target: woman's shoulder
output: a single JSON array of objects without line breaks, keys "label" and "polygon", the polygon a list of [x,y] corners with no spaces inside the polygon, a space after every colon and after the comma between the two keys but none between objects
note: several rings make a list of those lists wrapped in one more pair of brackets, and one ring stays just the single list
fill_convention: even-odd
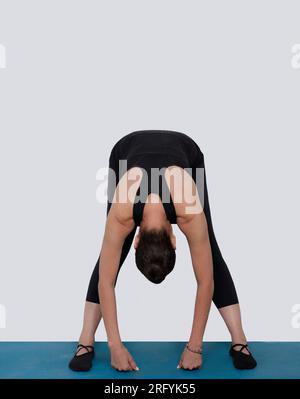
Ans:
[{"label": "woman's shoulder", "polygon": [[115,188],[111,206],[110,212],[116,220],[122,224],[127,224],[131,225],[131,221],[133,220],[133,206],[135,199],[136,194],[141,182],[143,175],[141,168],[137,167],[133,167],[126,171],[123,175]]},{"label": "woman's shoulder", "polygon": [[165,177],[174,205],[176,212],[177,217],[177,221],[184,223],[191,220],[196,215],[201,213],[203,209],[198,191],[197,186],[195,182],[189,172],[182,168],[178,166],[174,165],[166,168]]}]

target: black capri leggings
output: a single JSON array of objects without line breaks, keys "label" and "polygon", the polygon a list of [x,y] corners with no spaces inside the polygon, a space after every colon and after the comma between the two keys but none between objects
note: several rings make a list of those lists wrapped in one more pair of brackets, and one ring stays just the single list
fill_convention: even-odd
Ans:
[{"label": "black capri leggings", "polygon": [[[199,168],[204,168],[204,207],[203,207],[207,222],[213,262],[214,286],[213,302],[218,309],[220,308],[238,303],[238,299],[235,287],[230,273],[226,263],[222,255],[215,236],[213,228],[209,203],[207,186],[206,169],[205,171],[204,156],[200,150],[195,166]],[[98,258],[89,283],[86,299],[87,302],[99,303],[98,287],[99,275],[99,260],[101,255],[101,251]],[[132,244],[136,231],[137,227],[135,226],[131,233],[127,237],[124,242],[123,246],[118,270],[114,285],[116,285],[117,279],[120,269],[128,254]],[[109,160],[109,168],[115,171],[117,185],[120,178],[118,169],[119,165],[113,151],[112,150]],[[108,177],[108,193],[111,193],[111,181]],[[107,206],[107,216],[111,206],[111,202],[109,200]],[[193,177],[195,182],[195,177],[194,173],[195,169],[193,167]]]}]

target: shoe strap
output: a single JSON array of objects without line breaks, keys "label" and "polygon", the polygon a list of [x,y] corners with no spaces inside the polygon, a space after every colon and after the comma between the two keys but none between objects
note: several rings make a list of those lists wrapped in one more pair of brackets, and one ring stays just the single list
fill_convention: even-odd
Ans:
[{"label": "shoe strap", "polygon": [[92,346],[86,345],[88,346],[86,346],[82,344],[78,344],[76,354],[82,349],[82,348],[87,350],[88,353],[92,353],[94,351],[94,347]]},{"label": "shoe strap", "polygon": [[239,351],[240,352],[242,352],[243,349],[248,349],[246,350],[250,353],[248,354],[251,354],[248,348],[248,344],[234,344],[236,345],[232,345],[232,349],[238,346],[242,346],[241,347]]}]

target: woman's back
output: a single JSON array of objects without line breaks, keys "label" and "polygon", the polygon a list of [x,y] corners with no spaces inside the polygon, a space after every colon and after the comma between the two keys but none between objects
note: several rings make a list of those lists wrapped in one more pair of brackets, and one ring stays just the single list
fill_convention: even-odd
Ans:
[{"label": "woman's back", "polygon": [[117,159],[125,159],[129,162],[137,158],[138,156],[147,154],[151,155],[156,159],[160,156],[162,167],[164,162],[165,157],[169,158],[180,159],[183,164],[191,167],[200,150],[197,144],[186,134],[180,132],[165,130],[140,130],[128,134],[120,139],[113,147],[112,151]]},{"label": "woman's back", "polygon": [[[111,152],[111,158],[110,165],[116,174],[116,183],[117,185],[121,178],[129,169],[136,167],[142,168],[143,172],[142,186],[147,188],[142,191],[142,195],[139,187],[137,194],[140,200],[134,203],[133,210],[133,215],[136,225],[140,225],[147,196],[151,193],[155,193],[159,195],[162,201],[167,217],[172,224],[176,224],[176,212],[164,175],[164,168],[175,165],[183,168],[193,168],[193,167],[198,156],[201,152],[197,144],[187,135],[179,132],[163,130],[143,130],[130,133],[120,139],[114,146]],[[110,198],[113,198],[113,187],[110,190]],[[166,193],[166,199],[163,198],[163,192]],[[126,160],[126,164],[119,165]]]}]

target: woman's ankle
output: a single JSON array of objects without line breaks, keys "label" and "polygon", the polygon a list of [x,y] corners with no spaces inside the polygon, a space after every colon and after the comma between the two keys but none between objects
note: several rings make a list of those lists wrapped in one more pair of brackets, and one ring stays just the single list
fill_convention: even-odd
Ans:
[{"label": "woman's ankle", "polygon": [[231,338],[232,345],[239,344],[243,344],[243,345],[247,344],[247,339],[244,334],[241,334],[233,336]]},{"label": "woman's ankle", "polygon": [[81,334],[81,335],[78,342],[83,345],[88,346],[93,346],[95,341],[95,337],[94,336],[84,335],[86,334]]}]

